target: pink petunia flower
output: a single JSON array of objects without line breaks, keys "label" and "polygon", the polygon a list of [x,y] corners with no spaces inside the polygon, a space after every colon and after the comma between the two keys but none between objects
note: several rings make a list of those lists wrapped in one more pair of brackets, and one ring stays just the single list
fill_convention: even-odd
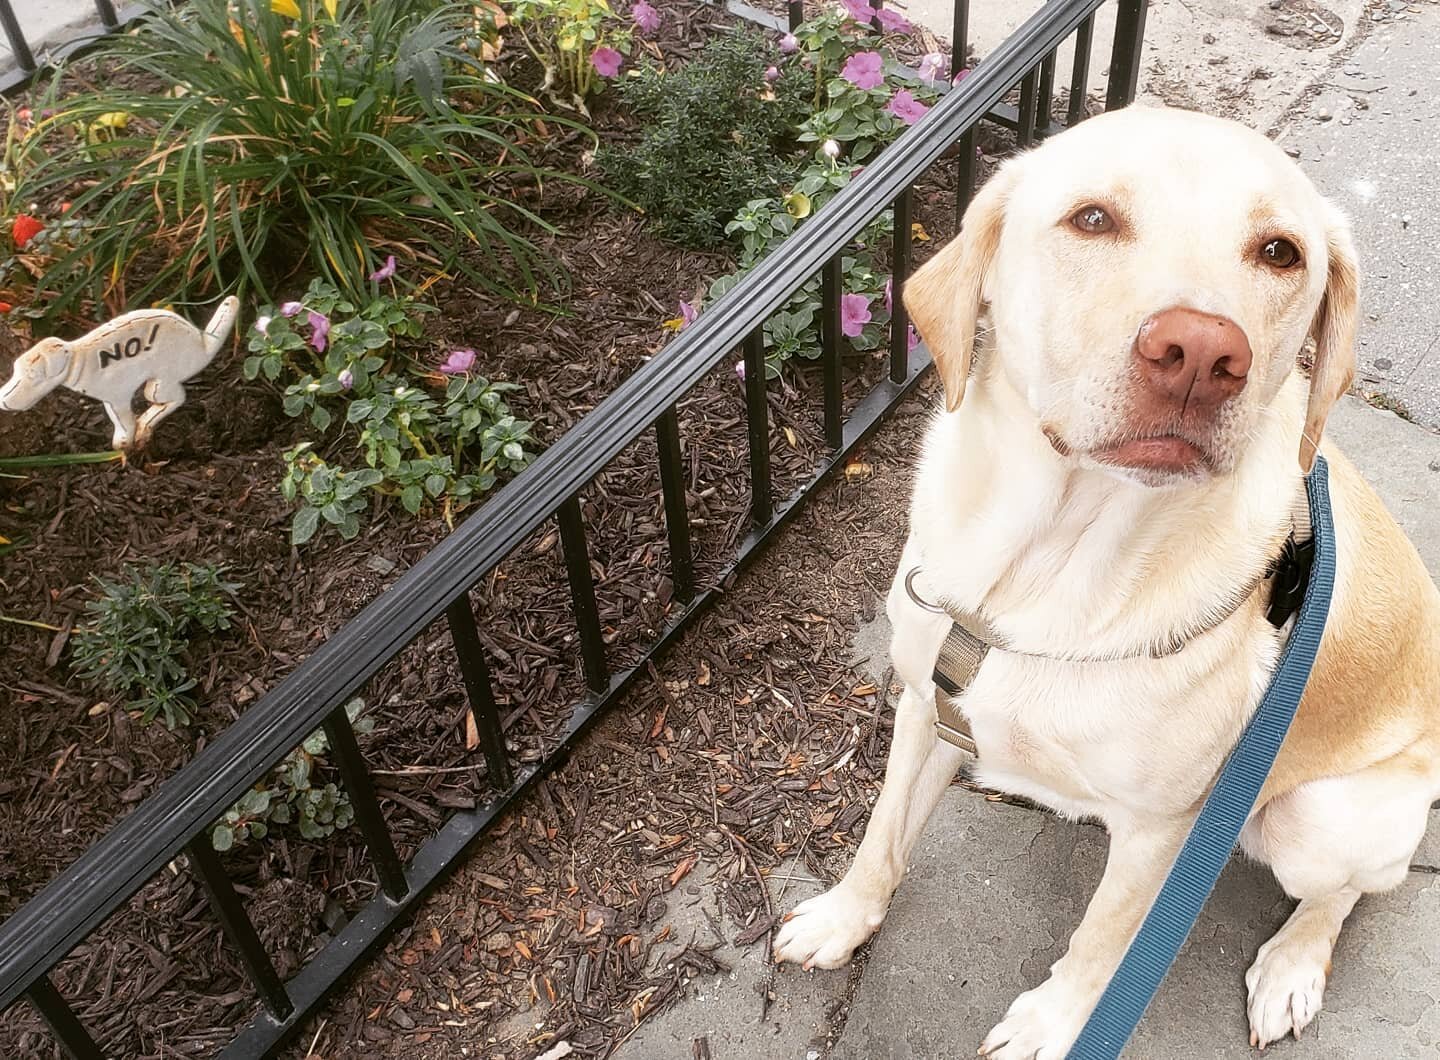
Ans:
[{"label": "pink petunia flower", "polygon": [[288,318],[296,316],[304,307],[299,301],[290,301],[283,304],[280,309],[281,314]]},{"label": "pink petunia flower", "polygon": [[307,321],[312,329],[311,344],[317,352],[323,352],[326,348],[331,325],[328,317],[312,310],[307,313]]},{"label": "pink petunia flower", "polygon": [[779,40],[779,49],[784,54],[792,54],[799,49],[799,43],[797,37],[792,33],[787,33]]},{"label": "pink petunia flower", "polygon": [[926,114],[929,108],[918,100],[908,90],[902,89],[897,91],[885,108],[889,112],[907,125],[912,125]]},{"label": "pink petunia flower", "polygon": [[268,337],[268,329],[272,321],[271,316],[265,315],[257,318],[254,323],[255,330]]},{"label": "pink petunia flower", "polygon": [[887,314],[893,313],[893,277],[887,277],[883,292],[883,303]]},{"label": "pink petunia flower", "polygon": [[467,373],[475,363],[477,353],[472,349],[456,349],[450,353],[444,363],[439,366],[439,372],[448,375],[459,375]]},{"label": "pink petunia flower", "polygon": [[940,52],[933,52],[925,55],[918,66],[918,74],[921,79],[930,81],[937,80],[944,67],[946,56]]},{"label": "pink petunia flower", "polygon": [[920,338],[913,324],[908,326],[907,347],[908,351],[913,351],[920,342]]},{"label": "pink petunia flower", "polygon": [[594,68],[602,77],[611,78],[617,75],[623,63],[623,57],[621,53],[612,48],[602,47],[594,50],[591,56],[591,61]]},{"label": "pink petunia flower", "polygon": [[842,77],[861,89],[871,89],[879,87],[883,84],[883,57],[879,52],[857,52],[848,58],[841,71]]},{"label": "pink petunia flower", "polygon": [[867,296],[859,294],[844,294],[841,300],[841,334],[847,337],[855,337],[861,334],[865,325],[871,321],[872,317]]},{"label": "pink petunia flower", "polygon": [[869,23],[877,13],[867,0],[839,0],[849,18],[861,23]]},{"label": "pink petunia flower", "polygon": [[646,34],[657,32],[661,24],[660,16],[657,10],[644,0],[638,0],[631,8],[631,17],[637,29]]},{"label": "pink petunia flower", "polygon": [[885,33],[907,34],[913,32],[914,27],[905,17],[898,12],[887,8],[881,7],[876,13],[881,29]]},{"label": "pink petunia flower", "polygon": [[393,254],[387,257],[385,264],[371,274],[369,278],[373,282],[378,282],[392,278],[396,272],[396,260]]},{"label": "pink petunia flower", "polygon": [[735,363],[735,371],[738,378],[742,383],[746,380],[746,371],[745,362],[742,360]]},{"label": "pink petunia flower", "polygon": [[343,390],[348,390],[352,388],[354,384],[354,377],[353,372],[349,369],[344,369],[337,375],[337,380]]},{"label": "pink petunia flower", "polygon": [[778,67],[772,65],[765,70],[764,77],[765,80],[772,83],[778,80],[781,75]]},{"label": "pink petunia flower", "polygon": [[693,324],[698,317],[698,310],[690,303],[686,301],[680,301],[678,307],[679,314],[682,321],[680,331]]},{"label": "pink petunia flower", "polygon": [[971,70],[968,68],[961,68],[956,74],[953,79],[952,83],[957,85],[971,74]]}]

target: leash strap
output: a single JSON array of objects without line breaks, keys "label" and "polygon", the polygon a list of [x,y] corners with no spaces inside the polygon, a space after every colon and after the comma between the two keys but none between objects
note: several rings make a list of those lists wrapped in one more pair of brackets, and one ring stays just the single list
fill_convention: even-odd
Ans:
[{"label": "leash strap", "polygon": [[1230,855],[1268,775],[1298,707],[1316,657],[1328,615],[1335,574],[1335,547],[1326,460],[1319,455],[1306,483],[1314,546],[1314,559],[1299,616],[1281,656],[1279,665],[1256,711],[1212,788],[1158,895],[1114,975],[1068,1055],[1068,1060],[1115,1060],[1132,1034],[1188,935]]}]

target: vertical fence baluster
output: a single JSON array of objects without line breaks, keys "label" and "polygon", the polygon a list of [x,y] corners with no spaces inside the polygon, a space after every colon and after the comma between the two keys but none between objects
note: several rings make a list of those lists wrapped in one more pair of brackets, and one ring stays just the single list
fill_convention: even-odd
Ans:
[{"label": "vertical fence baluster", "polygon": [[841,339],[841,300],[843,293],[840,255],[828,259],[822,270],[822,329],[823,417],[826,442],[831,449],[839,449],[843,443]]},{"label": "vertical fence baluster", "polygon": [[102,1051],[46,974],[35,981],[27,991],[27,996],[55,1037],[72,1060],[104,1060]]},{"label": "vertical fence baluster", "polygon": [[513,774],[508,760],[501,721],[491,685],[490,676],[469,596],[466,592],[450,604],[446,614],[466,690],[469,705],[492,784],[500,791],[508,791],[513,783]]},{"label": "vertical fence baluster", "polygon": [[593,694],[602,694],[609,685],[609,674],[602,629],[599,619],[580,502],[577,494],[564,501],[556,512],[580,640],[583,664],[588,687]]},{"label": "vertical fence baluster", "polygon": [[972,125],[959,137],[956,170],[956,227],[958,232],[974,192],[978,157],[977,127]]},{"label": "vertical fence baluster", "polygon": [[1147,0],[1117,0],[1116,22],[1105,107],[1107,111],[1128,105],[1135,98],[1142,56]]},{"label": "vertical fence baluster", "polygon": [[109,30],[116,30],[119,26],[119,21],[115,9],[111,0],[94,0],[94,6],[104,26]]},{"label": "vertical fence baluster", "polygon": [[955,0],[953,7],[952,32],[952,52],[950,70],[951,81],[966,65],[968,49],[969,0]]},{"label": "vertical fence baluster", "polygon": [[675,406],[670,406],[656,422],[657,447],[669,546],[673,596],[685,604],[693,599],[695,592],[692,548],[690,540],[685,471],[682,456],[678,418]]},{"label": "vertical fence baluster", "polygon": [[403,865],[396,850],[346,710],[343,706],[333,711],[324,721],[323,727],[355,816],[375,867],[380,884],[385,894],[394,901],[401,901],[410,892]]},{"label": "vertical fence baluster", "polygon": [[211,846],[210,833],[207,829],[191,840],[187,847],[190,864],[208,891],[211,906],[231,943],[237,951],[254,987],[267,1011],[278,1021],[287,1018],[293,1010],[293,1003],[286,988],[267,953],[217,854]]},{"label": "vertical fence baluster", "polygon": [[787,4],[789,28],[793,31],[804,22],[804,5],[803,0],[792,0]]},{"label": "vertical fence baluster", "polygon": [[759,528],[768,525],[772,519],[771,481],[766,369],[763,324],[747,335],[744,341],[745,391],[748,429],[749,455],[752,495],[752,523]]},{"label": "vertical fence baluster", "polygon": [[32,52],[15,16],[10,0],[0,0],[0,24],[9,42],[11,50],[19,67],[26,72],[33,72],[36,68],[36,63]]},{"label": "vertical fence baluster", "polygon": [[909,364],[909,320],[903,301],[903,289],[908,275],[911,240],[911,187],[907,186],[896,199],[894,205],[894,226],[892,250],[890,361],[890,380],[897,384],[903,383],[908,376]]},{"label": "vertical fence baluster", "polygon": [[1037,93],[1037,109],[1033,130],[1038,135],[1048,131],[1053,121],[1053,102],[1056,53],[1052,51],[1041,62]]},{"label": "vertical fence baluster", "polygon": [[1074,126],[1086,117],[1086,100],[1088,89],[1089,66],[1094,24],[1093,15],[1085,18],[1078,27],[1075,35],[1074,56],[1070,93],[1067,110],[1067,126]]},{"label": "vertical fence baluster", "polygon": [[1020,98],[1016,134],[1017,146],[1022,148],[1030,146],[1033,141],[1037,106],[1037,70],[1032,68],[1021,81]]}]

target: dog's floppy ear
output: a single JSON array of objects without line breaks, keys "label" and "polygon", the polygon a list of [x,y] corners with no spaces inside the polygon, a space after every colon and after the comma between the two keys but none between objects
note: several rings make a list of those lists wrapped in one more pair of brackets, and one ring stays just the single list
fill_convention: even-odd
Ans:
[{"label": "dog's floppy ear", "polygon": [[1013,165],[1005,167],[983,186],[965,212],[960,233],[917,271],[904,286],[903,297],[907,312],[931,351],[944,387],[947,411],[954,411],[962,402],[971,366],[977,322],[985,290],[985,282],[999,246],[1006,207],[1014,182]]},{"label": "dog's floppy ear", "polygon": [[1300,443],[1299,460],[1302,470],[1308,474],[1314,464],[1326,420],[1335,402],[1347,392],[1354,378],[1356,361],[1354,343],[1357,324],[1359,279],[1356,255],[1348,222],[1338,209],[1333,209],[1327,232],[1328,271],[1325,291],[1311,329],[1316,351],[1312,373],[1303,434]]}]

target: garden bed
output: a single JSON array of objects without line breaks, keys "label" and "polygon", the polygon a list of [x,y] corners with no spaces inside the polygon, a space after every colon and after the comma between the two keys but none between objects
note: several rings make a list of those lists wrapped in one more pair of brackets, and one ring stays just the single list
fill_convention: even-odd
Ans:
[{"label": "garden bed", "polygon": [[[20,546],[3,557],[4,615],[54,628],[0,622],[0,649],[13,663],[0,683],[12,706],[0,715],[0,918],[9,915],[164,779],[447,533],[441,518],[414,519],[395,507],[375,512],[354,541],[293,548],[288,539],[291,508],[276,491],[282,453],[306,433],[282,412],[277,388],[240,377],[241,350],[225,350],[140,459],[0,480],[8,533]],[[734,858],[736,903],[759,905],[753,875],[799,844],[786,800],[812,783],[758,746],[760,717],[701,706],[662,683],[638,692],[599,746],[645,753],[683,803],[699,801],[718,819],[705,748],[739,747],[730,814],[719,845],[664,826],[655,856],[603,859],[611,840],[588,826],[586,802],[611,821],[641,774],[595,788],[568,772],[500,826],[504,838],[479,859],[451,928],[407,937],[389,951],[402,967],[434,963],[460,978],[470,1043],[542,993],[571,992],[548,1029],[583,1023],[574,1040],[595,1055],[623,1031],[623,1015],[658,974],[647,964],[664,876],[699,855]],[[454,346],[476,347],[486,375],[524,384],[511,403],[542,445],[561,435],[643,361],[664,354],[666,318],[734,264],[729,255],[682,249],[652,236],[640,218],[594,193],[553,185],[543,213],[563,234],[539,237],[574,278],[569,315],[516,307],[454,283],[430,290],[439,312],[426,323],[435,364]],[[111,1054],[138,1057],[211,1052],[254,1014],[253,998],[192,877],[183,869],[158,876],[56,969],[56,983]],[[138,559],[220,563],[239,588],[234,628],[199,642],[197,725],[186,733],[143,725],[70,674],[66,654],[97,574],[111,577]],[[362,740],[403,858],[433,832],[450,809],[472,807],[492,790],[466,735],[466,705],[446,634],[441,630],[413,645],[362,694],[376,729]],[[583,690],[557,535],[542,531],[474,593],[512,757],[534,762],[552,747]],[[599,607],[613,666],[634,659],[664,621],[670,605],[663,511],[653,441],[625,451],[584,496]],[[375,890],[357,837],[344,831],[317,842],[282,832],[232,851],[225,860],[284,975]],[[729,363],[718,366],[679,406],[698,579],[707,582],[750,526],[744,391]],[[810,475],[824,450],[818,373],[792,362],[769,391],[775,491],[782,496]],[[0,416],[0,455],[106,449],[108,431],[93,404],[59,393],[33,413]],[[768,687],[777,687],[765,637],[834,640],[847,627],[786,610],[799,591],[770,602],[776,614],[742,631],[735,616],[711,618],[702,630],[726,622],[736,650],[705,657],[724,688],[762,661]],[[331,1054],[363,1040],[402,1056],[433,1038],[437,1056],[460,1040],[410,1027],[392,1012],[396,986],[380,1019],[352,996],[334,1008]],[[595,932],[546,930],[530,938],[501,926],[510,917],[560,924],[558,905],[517,905],[562,887],[584,894],[606,940],[635,936],[606,950],[576,986],[576,964]],[[705,3],[668,4],[658,50],[675,63],[729,19]],[[915,218],[932,241],[915,245],[920,257],[954,231],[953,171],[940,166],[916,188]],[[0,1053],[29,1056],[54,1048],[23,1005],[0,1017]],[[883,351],[847,357],[847,405],[885,371]],[[603,98],[593,117],[603,139],[629,135],[627,116]],[[693,721],[674,760],[663,714],[655,722],[655,700]],[[837,684],[811,711],[849,720],[851,706]],[[811,840],[810,853],[846,844],[860,818],[852,811],[833,839]],[[570,879],[564,867],[576,855],[605,875]],[[662,982],[633,1015],[652,1012],[667,996]],[[366,976],[363,990],[388,989],[384,967]],[[7,374],[14,347],[0,350],[0,374]],[[1004,150],[1005,136],[981,141],[988,152]]]}]

